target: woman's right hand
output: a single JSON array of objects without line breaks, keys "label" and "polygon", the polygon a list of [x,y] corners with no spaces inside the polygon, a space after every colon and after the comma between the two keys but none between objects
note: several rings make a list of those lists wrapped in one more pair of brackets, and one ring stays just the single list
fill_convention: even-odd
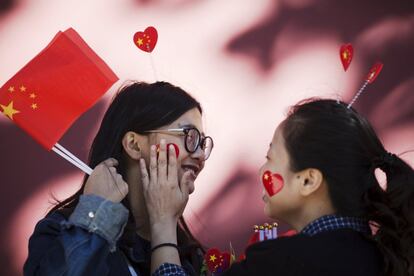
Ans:
[{"label": "woman's right hand", "polygon": [[118,166],[118,161],[113,158],[109,158],[97,165],[94,169],[91,175],[89,176],[84,189],[84,194],[93,194],[104,198],[113,202],[118,203],[122,201],[128,193],[128,185],[123,179],[121,175],[117,173],[115,166]]},{"label": "woman's right hand", "polygon": [[[189,179],[192,172],[185,172],[179,181],[178,177],[177,160],[174,147],[170,146],[167,150],[166,142],[163,138],[160,143],[160,149],[158,159],[156,148],[153,144],[150,150],[150,156],[149,173],[143,158],[140,161],[141,174],[145,200],[151,224],[165,223],[172,223],[175,228],[178,220],[184,210],[189,198]],[[166,152],[169,151],[168,158]]]}]

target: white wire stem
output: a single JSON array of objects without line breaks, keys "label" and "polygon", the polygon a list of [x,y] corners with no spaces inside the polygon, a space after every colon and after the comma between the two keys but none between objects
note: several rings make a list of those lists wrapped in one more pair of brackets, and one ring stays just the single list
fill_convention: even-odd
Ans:
[{"label": "white wire stem", "polygon": [[86,167],[85,167],[73,159],[57,148],[56,147],[52,147],[52,150],[60,156],[84,172],[89,175],[92,173],[92,168],[91,170],[88,166]]},{"label": "white wire stem", "polygon": [[64,147],[58,143],[55,144],[56,147],[67,155],[79,164],[81,165],[88,170],[90,170],[91,173],[92,171],[92,169],[86,164],[81,160],[78,158],[68,150]]},{"label": "white wire stem", "polygon": [[360,88],[358,92],[354,97],[350,103],[349,103],[347,107],[348,109],[352,106],[362,93],[368,84],[369,82],[369,80],[366,80],[362,87]]},{"label": "white wire stem", "polygon": [[[158,81],[159,80],[158,77],[156,69],[154,60],[153,59],[152,53],[153,52],[149,51],[150,62],[151,64],[155,79],[155,81]],[[147,44],[147,49],[150,50],[149,44]]]}]

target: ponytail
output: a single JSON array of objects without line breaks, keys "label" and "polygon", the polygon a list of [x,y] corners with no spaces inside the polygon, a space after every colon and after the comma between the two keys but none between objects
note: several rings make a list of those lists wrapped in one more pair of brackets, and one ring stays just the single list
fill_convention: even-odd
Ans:
[{"label": "ponytail", "polygon": [[[376,226],[377,230],[376,234],[369,237],[375,240],[382,253],[384,261],[383,270],[385,275],[396,275],[401,276],[414,275],[414,173],[412,168],[397,156],[387,152],[374,130],[368,121],[345,103],[327,99],[309,99],[301,102],[291,108],[288,115],[282,126],[284,142],[289,156],[290,169],[295,172],[310,168],[318,168],[323,174],[327,184],[330,198],[334,208],[339,215],[357,217],[365,219]],[[387,187],[383,190],[377,180],[374,173],[378,167],[385,172],[387,179]]]},{"label": "ponytail", "polygon": [[[372,168],[370,175],[372,178],[370,182],[373,183],[364,196],[368,214],[368,218],[378,226],[378,230],[373,237],[382,253],[384,258],[384,269],[385,275],[414,275],[414,171],[410,166],[396,155],[385,152],[381,157],[373,159]],[[382,189],[379,185],[375,177],[374,172],[377,167],[386,173],[387,183],[386,188]]]}]

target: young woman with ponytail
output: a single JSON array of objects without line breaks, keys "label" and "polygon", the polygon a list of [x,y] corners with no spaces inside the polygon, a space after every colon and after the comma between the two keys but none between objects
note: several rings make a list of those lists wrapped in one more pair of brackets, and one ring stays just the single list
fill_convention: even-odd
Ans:
[{"label": "young woman with ponytail", "polygon": [[[292,107],[286,119],[277,127],[266,157],[267,161],[260,170],[263,186],[264,213],[271,218],[285,222],[297,230],[298,234],[290,237],[283,237],[254,244],[247,249],[245,261],[233,264],[224,274],[229,276],[236,275],[266,275],[369,276],[386,275],[399,276],[414,275],[414,173],[412,168],[398,156],[387,151],[366,119],[344,103],[333,100],[309,99]],[[386,185],[385,189],[380,186],[375,175],[375,169],[381,169],[386,175]]]}]

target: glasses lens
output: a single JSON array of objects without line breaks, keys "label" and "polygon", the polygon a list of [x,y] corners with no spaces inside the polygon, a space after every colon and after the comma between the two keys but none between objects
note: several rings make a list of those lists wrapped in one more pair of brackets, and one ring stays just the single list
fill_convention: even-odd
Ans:
[{"label": "glasses lens", "polygon": [[194,152],[196,151],[200,141],[200,134],[198,130],[196,129],[189,129],[187,133],[186,139],[186,143],[187,147],[190,152]]},{"label": "glasses lens", "polygon": [[209,157],[212,151],[213,147],[214,146],[213,141],[211,137],[205,137],[203,143],[202,148],[204,152],[204,158],[206,161]]}]

